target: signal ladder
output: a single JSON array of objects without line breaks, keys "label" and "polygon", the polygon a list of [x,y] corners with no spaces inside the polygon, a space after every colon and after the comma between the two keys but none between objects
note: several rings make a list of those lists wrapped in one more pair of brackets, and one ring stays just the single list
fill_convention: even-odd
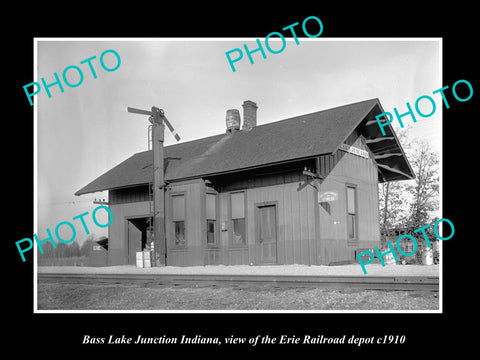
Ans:
[{"label": "signal ladder", "polygon": [[[152,160],[152,176],[150,181],[148,184],[148,188],[149,214],[147,231],[147,242],[153,252],[153,245],[154,241],[153,234],[153,218],[155,214],[154,211],[154,198],[153,183],[155,167]],[[153,124],[148,126],[148,133],[147,137],[148,144],[147,146],[149,151],[153,151]],[[153,154],[152,157],[153,160]]]}]

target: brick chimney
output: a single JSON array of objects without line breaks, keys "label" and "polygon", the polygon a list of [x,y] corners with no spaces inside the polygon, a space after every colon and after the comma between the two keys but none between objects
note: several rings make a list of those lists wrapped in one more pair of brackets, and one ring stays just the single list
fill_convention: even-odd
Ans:
[{"label": "brick chimney", "polygon": [[242,130],[245,131],[249,131],[254,127],[257,125],[257,108],[258,108],[255,102],[248,100],[242,104],[243,110],[243,125]]}]

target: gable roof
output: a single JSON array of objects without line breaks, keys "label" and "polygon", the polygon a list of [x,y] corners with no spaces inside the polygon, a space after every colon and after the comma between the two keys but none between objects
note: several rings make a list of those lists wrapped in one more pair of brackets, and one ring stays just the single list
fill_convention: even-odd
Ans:
[{"label": "gable roof", "polygon": [[[242,131],[221,134],[187,142],[172,145],[164,147],[165,182],[216,175],[259,167],[334,153],[350,134],[362,123],[363,132],[366,137],[378,138],[380,131],[374,115],[383,112],[377,98],[364,101],[294,117],[276,122],[256,126],[248,132]],[[75,193],[77,195],[118,188],[147,184],[152,181],[152,150],[135,154],[102,175]],[[403,157],[394,156],[394,163],[388,165],[389,170],[398,168],[400,173],[378,168],[384,175],[395,176],[399,179],[413,177],[413,173],[389,124],[383,129],[387,132],[385,141],[390,142],[389,151],[402,151]]]}]

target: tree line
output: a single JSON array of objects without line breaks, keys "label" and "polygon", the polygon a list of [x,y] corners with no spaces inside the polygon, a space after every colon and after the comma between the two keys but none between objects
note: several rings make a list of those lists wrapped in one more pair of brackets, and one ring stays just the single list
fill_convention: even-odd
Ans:
[{"label": "tree line", "polygon": [[379,195],[380,228],[382,232],[396,228],[416,229],[425,225],[432,224],[438,219],[437,212],[439,209],[439,178],[440,174],[439,155],[425,140],[417,141],[413,144],[406,139],[406,132],[401,132],[398,137],[406,154],[408,160],[414,172],[415,176],[414,180],[407,180],[392,182],[380,183],[378,187]]},{"label": "tree line", "polygon": [[50,241],[42,244],[43,254],[38,251],[38,255],[42,257],[51,258],[78,257],[89,257],[92,251],[92,246],[96,243],[93,235],[89,235],[80,246],[78,241],[74,241],[68,244],[62,243],[60,242],[56,243],[56,248],[54,248]]}]

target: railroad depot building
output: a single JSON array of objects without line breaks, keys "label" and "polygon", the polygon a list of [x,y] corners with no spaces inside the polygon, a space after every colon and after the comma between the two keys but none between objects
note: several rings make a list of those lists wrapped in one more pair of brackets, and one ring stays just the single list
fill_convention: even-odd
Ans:
[{"label": "railroad depot building", "polygon": [[[257,105],[251,101],[243,102],[243,124],[241,130],[239,111],[227,111],[227,128],[226,133],[164,147],[166,264],[172,266],[261,264],[293,264],[324,265],[355,261],[356,253],[380,244],[378,182],[394,181],[414,178],[414,174],[391,126],[384,127],[386,135],[382,135],[375,116],[384,112],[378,99],[372,99],[257,126]],[[149,219],[151,215],[152,150],[135,154],[77,191],[76,195],[108,190],[108,203],[113,215],[108,238],[108,265],[135,264],[135,255],[150,243]]]}]

